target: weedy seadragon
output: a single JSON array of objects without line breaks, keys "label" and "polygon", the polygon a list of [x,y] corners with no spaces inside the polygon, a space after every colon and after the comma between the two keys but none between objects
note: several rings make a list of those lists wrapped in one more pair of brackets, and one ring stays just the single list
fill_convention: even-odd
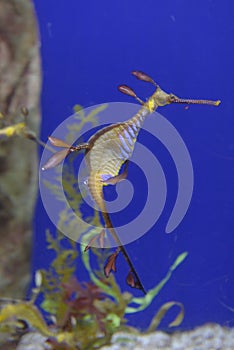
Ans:
[{"label": "weedy seadragon", "polygon": [[[152,113],[160,106],[164,106],[173,103],[178,103],[187,105],[194,104],[203,104],[215,106],[219,105],[220,101],[189,99],[183,99],[178,97],[173,94],[169,94],[163,91],[154,80],[144,73],[140,71],[133,71],[132,74],[138,79],[153,84],[156,89],[152,96],[145,102],[140,99],[131,88],[126,85],[121,85],[117,88],[123,93],[132,96],[141,104],[141,107],[135,115],[127,121],[113,124],[103,128],[97,132],[89,139],[87,143],[78,144],[77,146],[72,146],[61,140],[53,137],[48,137],[53,146],[64,148],[64,149],[54,154],[43,167],[44,170],[54,167],[59,164],[72,152],[78,152],[85,149],[85,157],[89,173],[88,180],[88,187],[92,197],[101,211],[105,224],[105,229],[97,236],[92,239],[84,250],[88,250],[94,241],[98,239],[100,247],[103,247],[103,242],[105,230],[108,230],[117,244],[117,249],[108,258],[104,268],[104,272],[107,278],[112,271],[116,272],[116,259],[120,252],[123,254],[129,267],[129,271],[126,280],[127,284],[134,288],[138,288],[146,294],[146,291],[130,258],[117,233],[112,224],[110,216],[107,211],[103,193],[103,186],[109,184],[115,184],[127,177],[128,166],[128,162],[132,155],[138,134],[147,116]],[[120,174],[121,166],[125,167],[124,171]]]}]

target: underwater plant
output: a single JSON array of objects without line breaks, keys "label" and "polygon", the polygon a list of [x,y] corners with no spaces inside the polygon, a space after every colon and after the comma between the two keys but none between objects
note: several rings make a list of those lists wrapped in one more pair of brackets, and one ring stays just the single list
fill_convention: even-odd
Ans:
[{"label": "underwater plant", "polygon": [[[55,257],[47,270],[37,271],[35,277],[35,287],[32,291],[32,298],[28,301],[18,300],[13,303],[9,302],[0,310],[0,331],[7,327],[8,332],[14,333],[17,326],[20,322],[27,325],[27,331],[34,329],[44,336],[46,342],[50,343],[53,349],[90,349],[98,348],[105,344],[109,344],[114,333],[120,330],[131,331],[132,329],[127,326],[125,318],[127,314],[141,311],[148,307],[170,278],[175,269],[186,259],[187,253],[181,254],[170,268],[164,279],[144,296],[138,298],[127,292],[121,292],[113,274],[107,279],[101,275],[103,261],[102,255],[98,249],[91,248],[98,258],[100,265],[100,269],[94,272],[90,264],[90,252],[85,252],[81,249],[81,259],[90,276],[90,282],[79,282],[75,276],[78,252],[74,242],[69,241],[70,247],[67,247],[67,239],[59,231],[55,237],[47,230],[47,248],[55,253]],[[148,328],[147,332],[155,331],[167,311],[174,306],[178,306],[180,310],[175,319],[170,323],[169,327],[177,326],[183,321],[184,311],[182,304],[174,301],[166,303],[159,309]],[[39,295],[43,299],[39,306],[36,301]],[[43,314],[40,310],[44,310]]]},{"label": "underwater plant", "polygon": [[[13,331],[19,321],[28,325],[29,329],[34,329],[46,337],[46,341],[53,345],[53,349],[60,349],[61,345],[70,349],[92,349],[110,343],[112,335],[119,330],[131,330],[126,324],[125,315],[141,311],[148,307],[169,279],[174,271],[183,261],[188,253],[181,254],[170,268],[164,279],[143,297],[136,298],[130,293],[121,291],[113,275],[108,278],[100,278],[102,265],[99,271],[94,272],[90,265],[89,252],[84,252],[81,248],[81,257],[90,277],[90,282],[79,282],[74,274],[76,268],[78,252],[73,242],[69,241],[70,247],[63,247],[64,236],[59,233],[54,237],[47,230],[47,248],[55,252],[55,257],[47,270],[36,271],[35,282],[36,286],[29,301],[18,301],[13,304],[9,303],[0,310],[0,325],[10,327]],[[156,329],[166,312],[173,306],[179,306],[180,310],[176,318],[170,323],[169,327],[178,326],[183,320],[184,312],[182,304],[177,302],[168,302],[162,306],[156,314],[147,331],[152,331]],[[43,316],[35,300],[41,295],[43,300],[39,307],[45,312]],[[100,253],[96,248],[94,252],[100,259]]]}]

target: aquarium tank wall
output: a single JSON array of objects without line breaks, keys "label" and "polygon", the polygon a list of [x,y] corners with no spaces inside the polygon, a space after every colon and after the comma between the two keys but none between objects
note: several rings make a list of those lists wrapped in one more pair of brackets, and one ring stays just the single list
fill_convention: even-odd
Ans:
[{"label": "aquarium tank wall", "polygon": [[[232,43],[234,6],[230,0],[224,3],[215,0],[79,2],[75,0],[55,2],[34,0],[40,44],[42,87],[41,87],[41,132],[30,126],[37,136],[27,136],[29,144],[38,144],[39,190],[33,222],[34,234],[31,254],[31,285],[27,293],[29,299],[36,293],[35,305],[46,320],[44,326],[46,329],[52,321],[47,314],[55,315],[55,305],[45,296],[51,285],[63,286],[74,308],[81,306],[74,303],[72,288],[87,297],[87,291],[100,302],[106,292],[111,301],[118,300],[122,307],[110,314],[112,327],[106,324],[96,308],[98,327],[107,327],[110,335],[123,317],[128,325],[144,331],[158,328],[170,332],[174,325],[176,330],[188,330],[207,323],[217,323],[223,326],[234,326],[233,228],[234,180],[233,105],[232,71],[234,49]],[[114,255],[119,244],[108,232],[105,237],[105,225],[112,232],[100,210],[90,194],[90,180],[83,151],[80,153],[75,148],[78,145],[96,142],[96,146],[87,153],[90,164],[96,147],[97,141],[89,141],[93,135],[110,124],[125,122],[145,108],[148,115],[135,141],[134,128],[128,128],[127,141],[121,140],[122,153],[119,154],[107,137],[98,162],[107,169],[112,160],[118,158],[118,165],[115,165],[121,177],[116,179],[117,173],[105,172],[95,185],[102,186],[111,220],[131,261],[130,265],[124,258],[123,250]],[[64,317],[64,310],[58,310],[56,315],[62,315],[60,329],[68,333],[72,327],[72,319]],[[133,311],[130,300],[140,300],[141,313]],[[63,333],[53,344],[63,341],[69,343],[67,333]],[[163,305],[167,306],[153,325],[152,320]],[[169,95],[155,97],[155,91],[163,91]],[[66,211],[61,203],[62,196],[66,203]],[[90,280],[99,291],[91,289]],[[56,290],[59,299],[64,291]],[[52,165],[46,163],[54,155]],[[128,151],[134,138],[134,148]],[[42,331],[51,338],[50,331]],[[77,215],[79,223],[72,222]],[[177,96],[187,100],[179,101]]]}]

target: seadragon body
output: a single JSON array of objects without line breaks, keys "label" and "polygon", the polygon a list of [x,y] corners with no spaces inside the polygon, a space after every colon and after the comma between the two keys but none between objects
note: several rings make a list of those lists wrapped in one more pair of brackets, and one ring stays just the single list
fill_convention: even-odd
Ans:
[{"label": "seadragon body", "polygon": [[[87,166],[89,171],[88,186],[92,197],[99,208],[103,217],[105,223],[105,227],[110,233],[117,244],[117,249],[108,259],[104,269],[105,275],[108,277],[111,271],[116,271],[116,258],[121,251],[129,266],[130,270],[127,276],[127,282],[131,287],[140,288],[145,294],[146,292],[126,250],[121,241],[111,221],[110,215],[108,214],[103,194],[103,186],[107,184],[115,184],[127,176],[127,161],[131,158],[137,138],[139,132],[147,116],[156,110],[159,106],[163,106],[173,103],[196,104],[205,104],[218,106],[220,101],[201,100],[181,99],[172,94],[168,94],[162,90],[150,77],[140,71],[135,71],[131,73],[139,79],[156,85],[156,89],[152,96],[145,102],[144,102],[137,97],[134,91],[125,85],[118,86],[120,91],[137,99],[142,105],[138,112],[131,118],[127,121],[110,125],[100,130],[91,137],[88,142],[77,146],[71,146],[62,141],[55,138],[49,138],[53,145],[66,148],[66,150],[59,151],[48,160],[43,169],[47,169],[55,166],[61,162],[69,153],[85,149],[85,154]],[[123,164],[125,164],[125,171],[121,174],[118,173]],[[102,232],[100,237],[99,235],[100,246],[102,246],[101,239],[104,237]],[[92,244],[92,239],[86,248],[86,251]]]}]

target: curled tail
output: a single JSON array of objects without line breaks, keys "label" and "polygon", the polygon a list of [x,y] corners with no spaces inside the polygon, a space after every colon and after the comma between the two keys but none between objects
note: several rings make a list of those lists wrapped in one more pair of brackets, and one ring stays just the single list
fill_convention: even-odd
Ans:
[{"label": "curled tail", "polygon": [[146,292],[137,273],[129,256],[118,235],[113,226],[108,212],[107,211],[103,194],[103,184],[101,174],[97,173],[92,173],[91,171],[88,181],[88,186],[91,194],[94,200],[98,206],[102,214],[105,224],[106,229],[108,230],[118,246],[115,252],[109,257],[104,269],[105,275],[108,277],[111,271],[116,271],[115,265],[117,256],[121,251],[123,255],[129,266],[130,270],[127,276],[126,282],[132,287],[137,288],[142,290],[145,295]]}]

